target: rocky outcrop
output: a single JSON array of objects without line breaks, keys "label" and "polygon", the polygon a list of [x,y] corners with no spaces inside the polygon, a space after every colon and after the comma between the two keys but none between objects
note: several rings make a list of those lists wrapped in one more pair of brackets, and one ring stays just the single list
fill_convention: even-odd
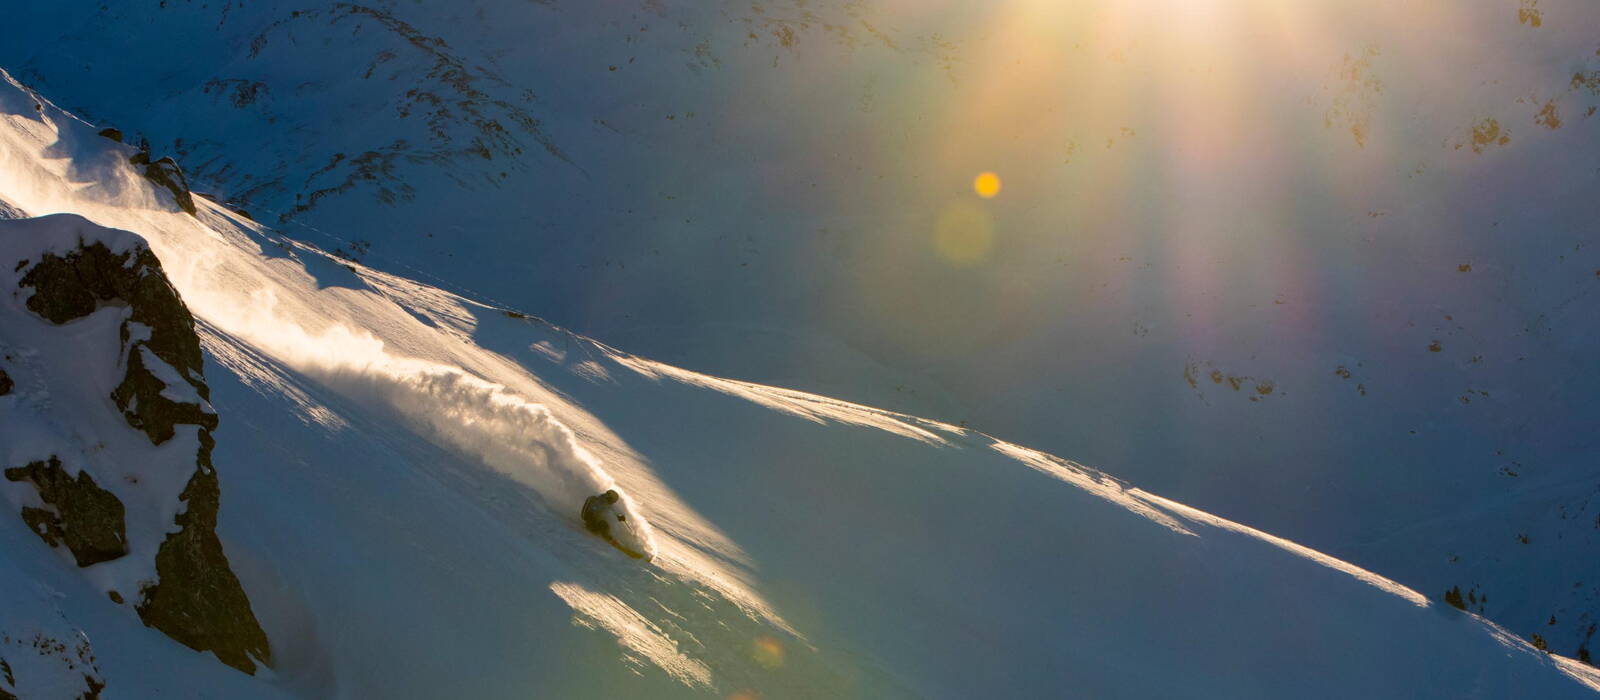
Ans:
[{"label": "rocky outcrop", "polygon": [[5,469],[4,474],[8,481],[31,483],[43,502],[52,509],[26,507],[22,509],[22,519],[52,548],[64,544],[81,567],[119,558],[128,552],[123,505],[112,493],[99,487],[87,471],[79,471],[77,478],[69,476],[58,459],[53,456],[47,461],[35,461],[25,466]]},{"label": "rocky outcrop", "polygon": [[[98,241],[64,256],[46,255],[20,280],[20,286],[36,289],[26,303],[29,309],[57,325],[89,314],[102,303],[124,302],[132,309],[120,332],[127,365],[124,381],[110,395],[131,426],[146,433],[155,445],[172,438],[176,424],[196,424],[208,430],[217,428],[217,416],[202,406],[200,400],[209,400],[209,391],[203,381],[201,352],[192,317],[161,271],[158,259],[146,248],[117,255]],[[193,393],[199,400],[184,403],[171,396]],[[179,387],[168,387],[175,377],[187,386]]]},{"label": "rocky outcrop", "polygon": [[158,582],[143,591],[143,602],[136,607],[143,622],[191,648],[211,650],[227,665],[252,673],[255,668],[252,657],[270,665],[271,655],[268,639],[251,612],[248,598],[229,568],[221,545],[214,534],[218,509],[219,486],[210,458],[214,442],[208,432],[202,430],[197,469],[180,496],[188,508],[175,518],[180,530],[167,537],[156,557]]},{"label": "rocky outcrop", "polygon": [[152,161],[147,152],[140,152],[130,158],[130,163],[137,166],[144,166],[144,177],[170,191],[180,209],[191,215],[195,215],[197,211],[186,179],[180,167],[171,157],[165,157]]},{"label": "rocky outcrop", "polygon": [[[198,442],[194,470],[178,498],[183,502],[156,554],[156,580],[142,588],[136,608],[143,623],[192,648],[212,652],[225,663],[247,673],[255,673],[257,663],[272,664],[269,644],[215,533],[219,503],[219,486],[211,455],[216,442],[210,433],[218,424],[203,376],[203,360],[193,319],[151,250],[139,244],[119,253],[100,242],[84,243],[64,255],[46,253],[21,279],[18,286],[33,292],[26,300],[27,309],[58,325],[84,317],[104,305],[125,306],[128,310],[119,332],[125,374],[110,396],[129,426],[143,433],[156,446],[175,438],[181,425],[195,426]],[[36,483],[45,502],[54,504],[43,485],[83,500],[83,486],[67,487],[65,475],[55,463],[6,472]],[[72,545],[73,521],[58,507],[59,525],[52,525],[49,513],[28,515],[30,528]],[[96,502],[102,514],[122,508],[113,494]],[[75,482],[94,483],[84,472]]]},{"label": "rocky outcrop", "polygon": [[4,396],[10,394],[14,388],[14,382],[4,369],[0,367],[0,396]]},{"label": "rocky outcrop", "polygon": [[218,417],[197,403],[175,401],[164,394],[169,384],[156,376],[150,367],[160,359],[152,361],[146,344],[136,343],[127,354],[127,369],[124,380],[113,392],[111,396],[123,413],[130,426],[145,432],[156,445],[173,437],[177,424],[192,424],[215,430]]}]

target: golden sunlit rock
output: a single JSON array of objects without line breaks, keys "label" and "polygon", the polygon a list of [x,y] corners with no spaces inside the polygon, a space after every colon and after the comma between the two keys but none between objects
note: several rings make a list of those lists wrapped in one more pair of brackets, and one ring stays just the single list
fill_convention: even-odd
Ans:
[{"label": "golden sunlit rock", "polygon": [[981,262],[987,258],[993,244],[994,233],[992,219],[986,210],[976,202],[968,200],[958,200],[946,206],[938,218],[935,229],[934,242],[936,251],[945,261],[958,266],[970,266]]},{"label": "golden sunlit rock", "polygon": [[974,181],[974,190],[981,197],[986,198],[992,198],[996,196],[1000,190],[1001,186],[1000,178],[994,172],[983,172],[976,177]]}]

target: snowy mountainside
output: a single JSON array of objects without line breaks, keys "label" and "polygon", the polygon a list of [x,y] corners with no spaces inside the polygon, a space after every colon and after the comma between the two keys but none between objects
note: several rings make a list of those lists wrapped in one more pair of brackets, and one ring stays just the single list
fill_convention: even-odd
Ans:
[{"label": "snowy mountainside", "polygon": [[[573,3],[511,0],[426,3],[29,3],[10,10],[0,63],[81,114],[181,158],[196,186],[297,238],[385,270],[540,316],[616,347],[712,374],[801,389],[939,419],[1096,464],[1175,498],[1380,570],[1431,596],[1458,589],[1473,609],[1571,656],[1589,651],[1600,616],[1600,453],[1592,431],[1599,257],[1593,237],[1600,71],[1596,5],[1576,0],[1395,8],[1379,1],[1194,3],[1128,0],[1082,3],[699,2]],[[989,257],[970,265],[941,256],[936,234],[949,218],[992,223]],[[969,183],[983,169],[1005,179],[998,198],[978,202]]]},{"label": "snowy mountainside", "polygon": [[0,245],[5,286],[19,290],[2,309],[9,394],[23,384],[5,408],[0,437],[7,498],[46,545],[65,549],[115,604],[129,603],[144,623],[193,648],[208,651],[247,674],[271,660],[266,641],[214,532],[218,506],[217,478],[211,460],[217,416],[207,400],[200,345],[193,321],[163,274],[159,262],[134,234],[101,229],[73,215],[27,220],[8,225],[16,233]]},{"label": "snowy mountainside", "polygon": [[[271,644],[273,666],[252,679],[146,629],[11,515],[0,519],[7,601],[55,600],[54,605],[4,605],[6,633],[80,634],[94,645],[94,681],[128,697],[170,696],[167,688],[226,697],[526,697],[960,697],[1076,693],[1104,697],[1229,696],[1587,697],[1600,685],[1594,669],[1534,648],[1496,625],[1359,567],[1134,487],[1096,470],[956,426],[785,389],[703,375],[634,356],[530,318],[323,253],[197,196],[193,216],[126,162],[134,154],[7,78],[0,93],[0,196],[28,215],[76,214],[0,223],[0,241],[30,241],[29,232],[87,230],[111,241],[142,237],[194,318],[205,352],[205,378],[219,423],[213,457],[223,494],[216,531]],[[641,566],[580,529],[575,496],[610,484],[622,491],[653,531],[658,557]],[[44,683],[70,680],[59,654]],[[8,345],[38,342],[7,323]],[[61,364],[74,355],[37,353],[40,364]],[[7,363],[20,387],[37,378]]]}]

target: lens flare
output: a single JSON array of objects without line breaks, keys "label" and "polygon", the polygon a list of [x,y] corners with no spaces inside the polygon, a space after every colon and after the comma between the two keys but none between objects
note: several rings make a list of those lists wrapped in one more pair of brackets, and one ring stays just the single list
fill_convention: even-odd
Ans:
[{"label": "lens flare", "polygon": [[755,639],[752,644],[751,653],[752,658],[761,666],[769,670],[777,669],[784,664],[785,649],[781,641],[769,636],[763,636]]},{"label": "lens flare", "polygon": [[937,219],[934,235],[934,247],[940,257],[952,265],[963,267],[975,265],[987,259],[993,244],[994,234],[992,219],[986,210],[974,201],[964,199],[953,202],[946,206]]},{"label": "lens flare", "polygon": [[981,197],[986,199],[995,197],[999,192],[1001,188],[1001,181],[998,175],[993,172],[985,172],[978,174],[974,180],[973,186],[976,193]]}]

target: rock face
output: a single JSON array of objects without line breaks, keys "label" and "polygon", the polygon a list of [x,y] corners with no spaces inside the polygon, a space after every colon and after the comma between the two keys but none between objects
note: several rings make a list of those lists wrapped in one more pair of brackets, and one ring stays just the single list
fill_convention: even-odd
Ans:
[{"label": "rock face", "polygon": [[0,367],[0,396],[4,396],[10,394],[14,387],[14,382],[4,369]]},{"label": "rock face", "polygon": [[148,153],[141,152],[130,157],[130,163],[137,166],[144,166],[144,174],[146,178],[170,191],[179,207],[190,215],[196,214],[196,208],[186,179],[181,169],[171,157],[163,157],[152,162]]},{"label": "rock face", "polygon": [[[210,408],[201,351],[192,316],[166,278],[155,255],[141,244],[118,254],[101,242],[84,242],[66,254],[45,253],[22,277],[18,286],[33,293],[25,301],[27,309],[56,325],[82,318],[104,305],[126,306],[128,313],[119,330],[124,377],[109,395],[129,426],[143,433],[154,446],[177,436],[178,426],[195,425],[198,439],[195,467],[180,495],[178,512],[155,557],[156,582],[144,584],[136,608],[143,623],[192,648],[212,652],[227,665],[252,674],[258,662],[271,666],[270,646],[215,533],[220,489],[211,458],[218,418]],[[43,501],[57,508],[55,513],[38,509],[24,510],[24,520],[49,544],[65,543],[82,566],[122,556],[128,549],[120,531],[123,506],[112,493],[98,489],[86,472],[71,480],[55,459],[5,471],[8,479],[33,483]]]},{"label": "rock face", "polygon": [[192,317],[162,273],[157,258],[147,249],[116,255],[99,241],[64,256],[47,255],[22,278],[19,285],[36,289],[26,303],[29,309],[57,325],[88,315],[103,303],[120,302],[130,305],[132,313],[121,329],[127,370],[124,380],[111,395],[131,426],[146,433],[155,445],[172,438],[175,424],[195,424],[209,430],[217,428],[217,415],[203,411],[200,402],[182,402],[170,398],[169,384],[156,374],[171,368],[186,385],[188,392],[209,401],[209,391],[203,381],[201,352]]},{"label": "rock face", "polygon": [[36,461],[25,466],[6,469],[4,473],[7,480],[29,482],[34,486],[42,500],[55,510],[26,507],[22,509],[22,517],[32,530],[53,547],[64,543],[80,567],[119,558],[128,552],[123,505],[112,493],[99,487],[87,471],[80,471],[75,479],[68,475],[57,457],[51,457],[48,462]]},{"label": "rock face", "polygon": [[222,662],[251,674],[255,669],[252,657],[270,666],[271,654],[268,640],[251,611],[247,596],[229,567],[221,545],[214,533],[218,508],[219,485],[209,457],[215,441],[202,429],[198,467],[180,497],[189,507],[175,518],[180,530],[169,536],[158,551],[156,562],[159,582],[143,591],[143,601],[136,607],[143,621],[191,648],[213,651]]}]

